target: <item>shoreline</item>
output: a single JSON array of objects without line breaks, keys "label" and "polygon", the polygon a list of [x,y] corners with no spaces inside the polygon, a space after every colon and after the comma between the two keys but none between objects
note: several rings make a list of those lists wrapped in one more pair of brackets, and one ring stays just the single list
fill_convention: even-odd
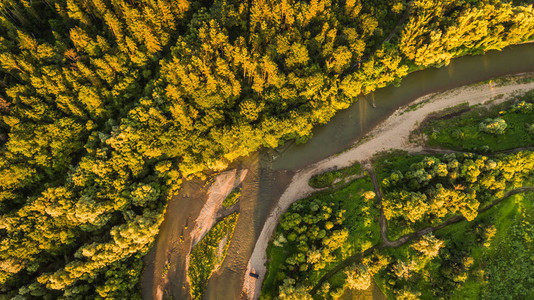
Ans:
[{"label": "shoreline", "polygon": [[[191,284],[188,274],[190,259],[190,255],[193,249],[202,239],[217,223],[217,213],[222,206],[222,203],[231,192],[240,185],[246,176],[248,171],[247,169],[240,170],[232,169],[223,172],[217,175],[214,182],[210,186],[207,193],[208,197],[194,223],[194,227],[190,234],[191,243],[187,250],[187,254],[185,264],[185,270],[184,270],[187,287],[190,288]],[[212,272],[212,273],[217,271],[219,266],[216,266]]]},{"label": "shoreline", "polygon": [[[309,187],[308,182],[312,175],[318,174],[333,167],[341,168],[352,165],[356,162],[363,162],[369,160],[377,153],[393,149],[399,149],[411,152],[416,152],[422,149],[419,145],[412,144],[409,140],[410,133],[415,129],[429,116],[434,113],[466,102],[471,106],[478,104],[488,104],[493,105],[504,102],[517,95],[534,89],[534,82],[524,83],[515,82],[515,80],[533,76],[527,73],[504,77],[512,80],[500,82],[496,77],[495,87],[492,80],[485,84],[475,83],[446,91],[425,95],[398,109],[384,121],[344,151],[302,169],[298,171],[272,211],[264,225],[253,251],[246,270],[242,290],[247,299],[259,299],[261,286],[266,273],[266,249],[282,214],[296,201],[312,194],[316,189]],[[254,280],[248,274],[253,268],[260,277]],[[409,106],[420,104],[421,106],[412,111]]]}]

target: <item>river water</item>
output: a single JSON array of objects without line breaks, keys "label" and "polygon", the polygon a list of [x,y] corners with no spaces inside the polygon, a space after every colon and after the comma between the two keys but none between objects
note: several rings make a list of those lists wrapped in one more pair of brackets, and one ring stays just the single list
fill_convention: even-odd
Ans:
[{"label": "river water", "polygon": [[[313,137],[306,144],[296,145],[290,142],[275,150],[266,150],[247,158],[236,164],[239,168],[249,168],[249,174],[243,183],[243,192],[239,203],[240,215],[226,258],[218,272],[214,273],[208,284],[204,299],[231,300],[241,298],[241,286],[247,264],[257,239],[270,212],[289,183],[295,171],[342,151],[358,140],[375,126],[392,114],[398,108],[408,104],[417,98],[433,92],[437,92],[505,75],[527,72],[534,72],[534,44],[530,43],[508,47],[502,51],[491,51],[482,56],[471,56],[454,59],[449,65],[438,69],[433,68],[412,73],[403,79],[399,87],[387,87],[361,98],[347,109],[339,112],[328,124],[313,129]],[[184,299],[184,283],[171,273],[184,271],[171,266],[170,277],[174,279],[166,289],[174,299]],[[154,295],[151,277],[144,275],[143,282],[143,296],[151,299],[150,294]],[[173,218],[177,215],[169,207],[165,218]],[[160,235],[170,230],[162,225]],[[161,250],[152,248],[153,255]],[[188,206],[184,202],[180,209]],[[162,271],[156,271],[155,276]]]},{"label": "river water", "polygon": [[349,108],[339,112],[325,125],[316,127],[313,132],[313,138],[304,144],[288,147],[281,156],[275,159],[271,165],[276,169],[283,169],[296,170],[342,151],[379,123],[384,120],[398,108],[409,103],[417,98],[434,92],[438,92],[504,75],[534,71],[534,43],[511,46],[501,51],[490,51],[482,56],[466,56],[452,60],[449,65],[438,69],[434,68],[413,72],[403,79],[399,87],[392,86],[380,89],[360,99]]}]

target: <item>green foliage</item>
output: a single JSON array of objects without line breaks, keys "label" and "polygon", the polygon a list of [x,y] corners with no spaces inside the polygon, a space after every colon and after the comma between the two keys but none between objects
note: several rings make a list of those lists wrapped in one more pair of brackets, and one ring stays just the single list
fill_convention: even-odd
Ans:
[{"label": "green foliage", "polygon": [[[492,49],[501,49],[507,45],[521,39],[527,38],[533,34],[525,31],[520,22],[508,27],[510,31],[508,35],[494,35],[501,31],[506,21],[504,16],[516,13],[521,10],[529,15],[532,11],[532,7],[528,6],[522,7],[513,6],[509,1],[496,1],[489,4],[483,1],[454,2],[442,0],[424,0],[413,2],[413,14],[405,26],[400,42],[400,48],[403,54],[418,66],[424,66],[448,64],[451,58],[468,53],[479,53]],[[435,22],[439,20],[448,20],[445,22]],[[529,19],[525,14],[524,18]]]},{"label": "green foliage", "polygon": [[232,191],[224,200],[222,204],[223,206],[223,207],[227,208],[232,206],[238,202],[240,198],[241,194],[241,192],[240,188],[237,188],[233,190]]},{"label": "green foliage", "polygon": [[480,130],[484,132],[492,134],[503,135],[507,126],[506,121],[501,118],[497,118],[493,119],[487,119],[480,123],[479,126],[479,130]]},{"label": "green foliage", "polygon": [[478,209],[503,196],[505,191],[521,186],[531,176],[534,169],[534,154],[530,152],[519,152],[513,154],[496,156],[491,158],[469,154],[448,154],[438,157],[431,156],[401,157],[393,158],[385,157],[378,163],[379,173],[383,195],[383,205],[384,215],[391,225],[389,232],[391,239],[427,226],[439,224],[455,214],[462,214],[469,222],[476,218]]},{"label": "green foliage", "polygon": [[188,271],[188,275],[190,282],[190,291],[193,299],[200,299],[209,279],[213,272],[217,271],[224,260],[238,219],[239,213],[233,213],[217,223],[202,239],[193,249],[190,255],[190,259]]},{"label": "green foliage", "polygon": [[356,175],[362,173],[361,165],[357,163],[349,167],[344,168],[337,170],[330,171],[312,176],[309,181],[309,186],[316,188],[322,188],[332,186],[335,180],[344,178],[351,175]]},{"label": "green foliage", "polygon": [[475,221],[455,224],[438,231],[434,239],[442,241],[443,246],[434,258],[424,255],[416,249],[423,239],[395,249],[387,249],[384,254],[390,257],[391,263],[374,276],[389,297],[398,297],[408,291],[419,291],[421,299],[451,298],[456,299],[494,299],[507,295],[513,298],[528,298],[532,293],[530,281],[534,263],[529,257],[532,245],[532,225],[530,221],[532,217],[534,193],[518,195],[482,214]]},{"label": "green foliage", "polygon": [[435,119],[425,124],[421,131],[427,135],[427,141],[428,145],[449,148],[459,150],[480,152],[495,151],[499,151],[534,145],[534,139],[532,121],[534,118],[534,111],[532,108],[534,96],[534,92],[530,92],[525,95],[511,102],[504,103],[488,109],[484,108],[477,108],[465,113],[446,119]]},{"label": "green foliage", "polygon": [[310,136],[313,125],[326,123],[337,111],[348,107],[360,93],[369,93],[388,84],[399,82],[410,70],[446,62],[453,56],[499,48],[530,39],[534,32],[532,6],[497,1],[483,5],[479,2],[455,2],[448,6],[441,1],[419,1],[387,43],[382,43],[401,18],[401,9],[408,9],[398,1],[248,1],[142,0],[138,1],[62,0],[35,1],[12,0],[0,2],[0,232],[1,236],[0,261],[8,263],[0,272],[0,293],[13,298],[20,289],[41,290],[52,298],[68,297],[77,290],[88,298],[97,298],[96,285],[87,285],[87,281],[115,268],[115,264],[146,252],[155,239],[165,211],[166,197],[179,189],[182,178],[198,175],[207,170],[220,171],[231,162],[264,146],[275,147],[284,139],[304,140]]},{"label": "green foliage", "polygon": [[[402,299],[431,299],[452,297],[465,299],[494,298],[498,295],[509,294],[521,299],[530,293],[530,270],[533,264],[529,257],[532,240],[529,235],[534,194],[516,195],[479,215],[477,211],[504,195],[506,191],[525,185],[531,185],[534,177],[534,152],[522,151],[517,153],[496,155],[490,158],[471,154],[448,154],[437,157],[421,155],[412,156],[399,153],[380,156],[376,164],[384,197],[382,203],[388,226],[388,232],[394,239],[422,228],[441,224],[451,217],[462,214],[469,222],[461,222],[414,239],[399,247],[378,247],[358,261],[344,260],[351,255],[359,253],[375,244],[378,240],[362,240],[359,247],[347,247],[354,236],[366,236],[365,227],[354,226],[358,221],[351,212],[368,210],[364,205],[349,210],[346,205],[353,202],[341,202],[337,209],[344,212],[340,225],[348,230],[348,239],[342,245],[334,244],[342,250],[332,257],[323,257],[324,250],[329,248],[330,242],[315,243],[308,235],[311,231],[305,222],[314,216],[321,216],[317,200],[333,201],[335,209],[335,200],[341,198],[343,189],[332,189],[295,203],[282,218],[272,243],[268,249],[268,270],[261,296],[267,299],[286,295],[287,290],[304,297],[324,274],[335,266],[344,268],[320,287],[317,295],[325,299],[338,299],[346,289],[367,289],[373,277],[389,298]],[[369,201],[375,197],[368,187],[361,195],[360,202]],[[335,231],[339,228],[335,221],[326,220],[324,227]],[[353,184],[365,182],[366,178],[357,180]],[[375,209],[373,213],[376,218],[379,212]],[[485,288],[492,284],[496,287],[491,289]],[[507,264],[514,266],[512,271]],[[497,279],[504,283],[497,284]],[[498,277],[492,280],[490,276]]]},{"label": "green foliage", "polygon": [[[526,229],[529,223],[524,221],[530,216],[532,209],[532,193],[524,196],[517,195],[480,215],[475,211],[503,196],[505,191],[525,185],[532,185],[534,157],[531,152],[519,152],[506,155],[502,154],[490,158],[468,154],[449,154],[438,157],[418,156],[383,156],[377,164],[382,182],[384,212],[388,222],[389,234],[395,238],[425,227],[441,224],[451,215],[461,213],[469,221],[452,225],[436,232],[434,236],[425,236],[398,248],[387,249],[383,254],[387,255],[391,262],[387,268],[381,269],[376,278],[389,297],[402,298],[418,291],[420,299],[431,299],[447,297],[466,299],[494,298],[507,293],[513,298],[521,298],[531,292],[523,286],[529,286],[528,279],[532,262],[528,260],[530,239],[522,240],[509,234],[513,224],[522,224],[518,227]],[[497,278],[490,283],[490,269]],[[502,264],[499,269],[494,268],[500,258]],[[496,281],[505,282],[509,278],[516,278],[500,285]],[[489,287],[493,284],[500,287],[494,290]],[[510,257],[504,253],[515,251]],[[464,204],[471,208],[466,212]],[[472,198],[465,193],[474,193]],[[489,290],[497,292],[489,294]],[[514,263],[517,267],[510,268]]]},{"label": "green foliage", "polygon": [[[101,284],[97,284],[95,288],[96,291],[100,297],[108,299],[141,299],[139,292],[139,281],[143,267],[143,263],[141,255],[136,255],[112,265],[105,271],[103,280],[106,280]],[[77,293],[73,293],[69,296],[73,296]],[[74,291],[81,290],[79,288]]]},{"label": "green foliage", "polygon": [[[273,240],[268,249],[268,272],[264,281],[262,291],[262,297],[269,299],[287,294],[286,290],[297,291],[301,290],[309,292],[315,281],[333,265],[340,260],[355,253],[369,248],[378,242],[379,229],[373,218],[378,212],[374,205],[374,197],[365,197],[372,188],[372,184],[368,176],[354,181],[341,188],[322,192],[294,203],[282,217]],[[342,286],[332,286],[333,290]]]},{"label": "green foliage", "polygon": [[[377,243],[378,239],[360,240],[359,245],[350,247],[353,237],[367,235],[365,226],[355,226],[362,217],[356,218],[354,212],[369,210],[364,206],[348,208],[349,201],[337,202],[351,186],[328,190],[296,203],[283,215],[272,244],[268,248],[268,271],[261,294],[266,299],[285,296],[288,291],[304,297],[324,274],[335,266],[345,268],[329,279],[318,291],[318,296],[325,299],[338,299],[346,289],[367,289],[373,277],[389,298],[402,299],[470,298],[493,298],[505,292],[520,298],[529,293],[530,268],[534,265],[528,257],[532,240],[529,236],[533,194],[517,195],[479,215],[477,211],[504,195],[506,191],[525,185],[531,185],[534,177],[534,152],[522,151],[517,153],[496,155],[490,158],[471,154],[448,154],[437,157],[420,155],[412,156],[397,153],[381,156],[376,163],[384,198],[382,202],[385,216],[388,220],[388,232],[394,239],[424,227],[442,224],[450,217],[461,214],[468,220],[422,236],[396,248],[378,247],[358,261],[344,260],[351,255],[359,253]],[[336,237],[343,243],[331,245],[328,232],[320,244],[308,236],[312,231],[306,221],[322,216],[319,199],[333,203],[332,215],[339,210],[343,213],[340,225],[348,230],[348,237]],[[362,190],[360,203],[375,198],[370,186]],[[321,225],[335,232],[340,228],[335,220],[321,220]],[[339,246],[337,254],[331,257],[323,255],[330,245]],[[490,280],[488,271],[493,274],[506,284],[498,284]],[[352,184],[363,184],[368,178],[355,180]],[[508,236],[517,228],[517,234],[508,241]],[[495,284],[495,289],[485,289],[490,284]],[[376,218],[379,212],[374,208],[373,213]],[[516,266],[511,271],[506,264]],[[498,251],[506,253],[503,257]]]}]

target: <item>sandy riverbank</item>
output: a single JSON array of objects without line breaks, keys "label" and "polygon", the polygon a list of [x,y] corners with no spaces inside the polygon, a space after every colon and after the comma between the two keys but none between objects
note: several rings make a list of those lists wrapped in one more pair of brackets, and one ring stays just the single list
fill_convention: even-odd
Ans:
[{"label": "sandy riverbank", "polygon": [[[161,299],[171,297],[178,299],[189,299],[189,290],[187,272],[189,261],[189,254],[194,247],[217,221],[217,215],[224,200],[229,193],[243,181],[247,173],[247,169],[241,170],[232,169],[217,175],[212,184],[208,184],[204,181],[197,179],[189,181],[183,183],[179,194],[173,197],[168,205],[166,215],[156,242],[154,246],[145,258],[145,269],[142,280],[143,299]],[[195,216],[194,221],[190,219]]]},{"label": "sandy riverbank", "polygon": [[[214,183],[210,187],[208,191],[208,198],[194,223],[194,228],[191,232],[190,237],[192,241],[191,246],[189,249],[188,254],[194,248],[217,222],[216,218],[217,213],[220,209],[225,198],[230,194],[232,190],[239,186],[246,176],[247,174],[247,170],[239,170],[233,169],[222,173],[217,176]],[[185,268],[184,272],[187,274],[189,266],[189,255],[186,255]],[[186,274],[185,278],[188,284],[190,284],[189,279]]]},{"label": "sandy riverbank", "polygon": [[[278,201],[278,205],[273,209],[262,230],[248,264],[248,269],[244,276],[243,293],[249,299],[259,299],[261,285],[266,272],[266,249],[269,241],[278,223],[280,217],[292,203],[309,195],[316,191],[307,184],[312,175],[317,174],[334,167],[340,168],[368,160],[376,153],[393,149],[400,149],[410,151],[421,151],[420,147],[409,142],[409,135],[429,114],[464,103],[469,103],[469,105],[484,104],[493,100],[492,105],[505,101],[518,94],[534,89],[534,82],[521,84],[513,81],[503,81],[502,85],[489,83],[485,84],[476,84],[454,89],[443,93],[432,94],[416,99],[412,104],[420,103],[421,107],[415,110],[411,110],[406,107],[401,107],[384,122],[364,137],[361,142],[341,153],[330,157],[300,170],[296,173],[289,185]],[[260,278],[254,279],[248,275],[253,267]]]},{"label": "sandy riverbank", "polygon": [[195,227],[191,233],[192,247],[194,247],[207,233],[216,223],[216,217],[217,213],[222,206],[222,203],[226,197],[230,194],[233,189],[240,185],[246,176],[248,170],[238,170],[234,169],[222,173],[217,176],[214,182],[209,189],[208,194],[208,198],[196,220],[195,221]]}]

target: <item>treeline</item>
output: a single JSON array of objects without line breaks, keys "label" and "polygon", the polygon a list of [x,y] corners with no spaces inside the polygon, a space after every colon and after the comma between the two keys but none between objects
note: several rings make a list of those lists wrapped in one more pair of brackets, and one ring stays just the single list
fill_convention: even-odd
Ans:
[{"label": "treeline", "polygon": [[[534,12],[532,6],[504,1],[414,1],[406,23],[394,38],[382,43],[409,7],[404,1],[235,1],[142,0],[138,1],[99,0],[8,0],[0,2],[0,262],[0,291],[7,297],[22,296],[131,298],[136,291],[130,287],[139,275],[139,259],[155,238],[165,209],[166,196],[178,189],[183,176],[192,176],[208,169],[221,170],[232,160],[265,146],[274,147],[286,139],[307,140],[313,125],[326,122],[340,109],[348,107],[359,93],[367,93],[401,79],[411,69],[446,63],[450,57],[497,48],[530,39],[534,33]],[[471,34],[468,27],[489,29]]]}]

